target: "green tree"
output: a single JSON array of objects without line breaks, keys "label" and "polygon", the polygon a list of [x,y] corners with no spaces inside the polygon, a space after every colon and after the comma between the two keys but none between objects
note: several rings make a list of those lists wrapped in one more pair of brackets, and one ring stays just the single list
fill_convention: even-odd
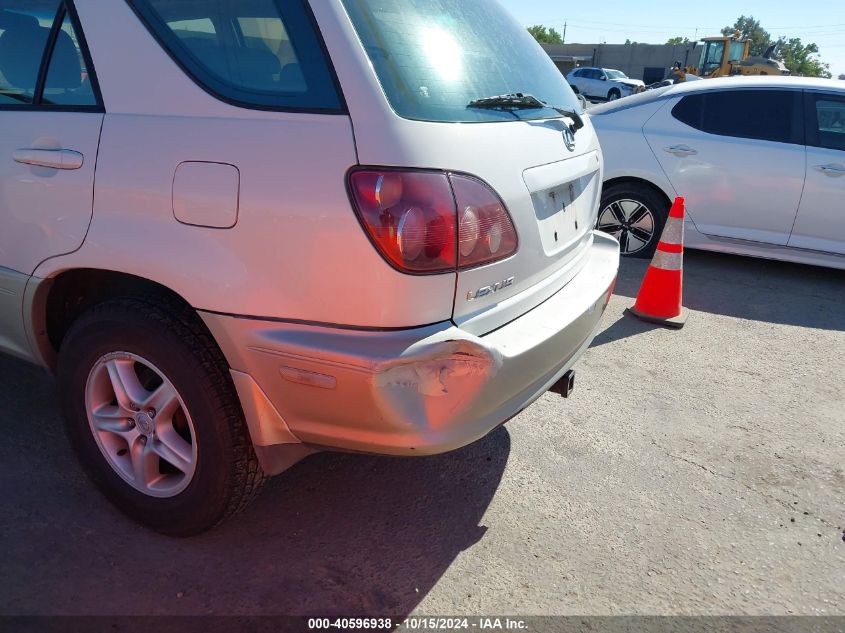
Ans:
[{"label": "green tree", "polygon": [[672,46],[681,45],[685,45],[693,43],[686,37],[677,36],[679,37],[674,37],[669,39],[666,43],[668,45],[674,45]]},{"label": "green tree", "polygon": [[829,65],[821,61],[818,56],[819,49],[815,43],[804,44],[800,38],[779,38],[776,49],[775,57],[781,60],[793,75],[812,77],[830,78],[832,76],[829,69]]},{"label": "green tree", "polygon": [[542,43],[559,44],[563,42],[561,35],[556,29],[547,27],[542,25],[535,25],[527,28],[528,31],[537,41]]},{"label": "green tree", "polygon": [[751,56],[762,56],[768,47],[772,42],[772,38],[768,31],[762,28],[760,21],[751,16],[746,16],[742,15],[736,21],[733,26],[727,26],[722,29],[721,33],[726,36],[733,35],[736,31],[740,31],[740,39],[752,39],[750,50]]}]

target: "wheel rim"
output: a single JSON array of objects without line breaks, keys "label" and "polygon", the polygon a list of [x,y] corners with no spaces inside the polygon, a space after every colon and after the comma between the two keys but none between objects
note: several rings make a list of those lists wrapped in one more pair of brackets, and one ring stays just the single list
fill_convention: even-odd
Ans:
[{"label": "wheel rim", "polygon": [[137,355],[124,352],[115,352],[101,357],[90,371],[86,386],[85,403],[90,429],[102,454],[114,471],[132,487],[149,496],[163,498],[176,496],[190,484],[196,469],[197,458],[196,435],[194,425],[181,397],[170,381],[149,361]]},{"label": "wheel rim", "polygon": [[608,99],[609,101],[613,101],[619,99],[620,97],[619,92],[618,94],[615,90],[609,94]]},{"label": "wheel rim", "polygon": [[645,205],[635,200],[627,199],[612,202],[603,208],[598,218],[596,228],[612,235],[619,241],[621,252],[626,255],[634,254],[647,248],[652,242],[655,232],[655,217],[651,210]]}]

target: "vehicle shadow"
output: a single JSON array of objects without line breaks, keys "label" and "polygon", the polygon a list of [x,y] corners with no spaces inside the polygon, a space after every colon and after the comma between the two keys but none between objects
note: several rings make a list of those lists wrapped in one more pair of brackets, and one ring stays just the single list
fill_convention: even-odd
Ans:
[{"label": "vehicle shadow", "polygon": [[247,511],[206,534],[188,539],[172,539],[144,530],[114,510],[83,476],[64,438],[51,380],[40,369],[0,356],[0,424],[5,436],[0,446],[0,522],[4,552],[0,562],[0,615],[304,615],[308,616],[407,615],[418,605],[459,555],[485,535],[481,520],[499,485],[510,451],[510,436],[503,427],[473,445],[446,455],[426,458],[395,458],[331,454],[315,455],[268,483],[261,496]]},{"label": "vehicle shadow", "polygon": [[[687,250],[684,255],[684,305],[692,310],[757,321],[839,331],[845,331],[845,271],[790,263],[708,252]],[[645,260],[623,259],[614,293],[632,299],[636,297],[649,262]],[[599,344],[640,333],[657,326],[643,324],[636,326],[619,321],[597,338]],[[627,315],[625,321],[636,321]]]}]

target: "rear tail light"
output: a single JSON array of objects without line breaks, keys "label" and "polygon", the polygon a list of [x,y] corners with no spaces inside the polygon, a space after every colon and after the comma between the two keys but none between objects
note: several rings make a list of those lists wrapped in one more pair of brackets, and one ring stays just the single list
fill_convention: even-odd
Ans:
[{"label": "rear tail light", "polygon": [[476,179],[458,175],[450,175],[459,217],[458,225],[459,263],[460,268],[477,266],[507,257],[517,250],[517,235],[511,219],[502,202],[489,186]]},{"label": "rear tail light", "polygon": [[491,188],[479,180],[467,176],[430,171],[368,170],[353,171],[350,176],[350,192],[356,212],[369,237],[383,257],[399,271],[411,273],[437,273],[477,266],[508,257],[516,251],[518,242],[513,223],[503,203]]}]

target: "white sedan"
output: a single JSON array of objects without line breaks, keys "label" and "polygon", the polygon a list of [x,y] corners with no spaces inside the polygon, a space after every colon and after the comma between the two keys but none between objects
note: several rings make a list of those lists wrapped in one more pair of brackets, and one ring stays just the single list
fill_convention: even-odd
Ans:
[{"label": "white sedan", "polygon": [[670,86],[590,109],[590,117],[599,134],[606,165],[603,195],[597,227],[619,238],[624,255],[647,258],[653,254],[674,196],[686,198],[685,242],[688,247],[806,263],[845,269],[845,81],[784,77],[731,77]]}]

